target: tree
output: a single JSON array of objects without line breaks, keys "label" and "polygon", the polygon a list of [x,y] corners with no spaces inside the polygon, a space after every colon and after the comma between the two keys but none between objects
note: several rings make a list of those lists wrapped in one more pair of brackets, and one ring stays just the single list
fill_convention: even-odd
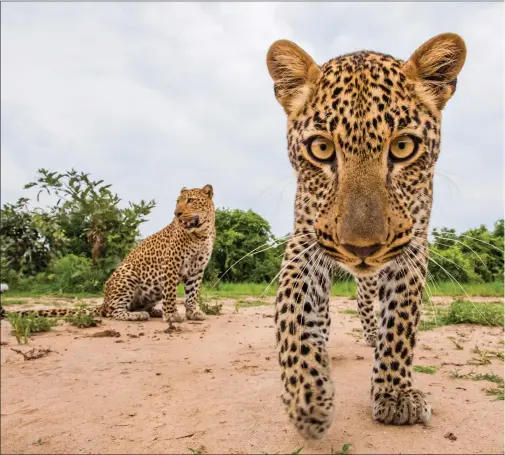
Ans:
[{"label": "tree", "polygon": [[111,185],[105,185],[102,180],[95,181],[90,179],[88,174],[72,170],[64,173],[50,172],[44,169],[39,169],[37,180],[26,185],[26,189],[34,187],[38,188],[37,201],[43,192],[57,196],[57,204],[49,208],[48,216],[59,225],[68,241],[67,253],[92,259],[93,264],[97,265],[106,272],[111,272],[128,253],[134,245],[139,235],[139,226],[146,221],[146,217],[155,205],[154,199],[148,203],[142,200],[139,204],[131,203],[125,208],[119,208],[120,199],[118,195],[110,190]]},{"label": "tree", "polygon": [[477,228],[468,230],[458,235],[454,229],[443,228],[433,230],[434,241],[431,247],[429,270],[433,278],[438,281],[455,279],[460,282],[482,282],[503,281],[504,263],[504,219],[495,222],[494,230],[490,231],[483,225]]},{"label": "tree", "polygon": [[25,275],[32,276],[45,270],[55,257],[59,256],[67,241],[59,225],[51,220],[49,215],[39,210],[30,210],[28,206],[29,198],[20,198],[15,204],[4,204],[0,214],[0,237],[2,258],[6,267],[14,271]]},{"label": "tree", "polygon": [[10,269],[28,276],[47,271],[56,258],[71,255],[88,259],[105,276],[111,272],[128,253],[134,245],[139,236],[139,228],[155,205],[154,201],[146,202],[142,200],[139,204],[131,203],[124,209],[119,206],[121,199],[110,190],[111,185],[105,185],[102,180],[95,181],[90,179],[88,174],[72,170],[64,173],[52,172],[45,169],[40,169],[36,180],[24,186],[25,189],[38,188],[37,200],[39,203],[42,192],[55,196],[57,201],[54,205],[44,208],[28,209],[29,198],[21,198],[14,204],[4,204],[1,212],[0,235],[2,257],[6,266]]},{"label": "tree", "polygon": [[[216,209],[216,238],[212,255],[205,273],[205,280],[212,281],[220,277],[223,281],[240,282],[264,282],[272,280],[279,271],[284,247],[279,245],[271,231],[269,223],[258,214],[250,210],[246,211],[235,209]],[[234,264],[233,268],[227,270]]]}]

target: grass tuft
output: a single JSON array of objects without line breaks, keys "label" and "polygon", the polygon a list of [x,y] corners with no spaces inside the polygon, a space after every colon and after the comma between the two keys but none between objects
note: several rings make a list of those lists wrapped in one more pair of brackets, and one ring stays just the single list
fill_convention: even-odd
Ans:
[{"label": "grass tuft", "polygon": [[496,400],[504,400],[504,379],[497,375],[493,373],[479,374],[472,372],[465,374],[461,374],[457,371],[453,371],[450,376],[454,378],[465,379],[470,379],[476,381],[485,381],[490,382],[496,384],[496,388],[485,388],[484,390],[488,396],[496,396]]},{"label": "grass tuft", "polygon": [[433,375],[438,371],[439,367],[437,366],[425,366],[415,365],[413,368],[414,371],[420,373],[428,374]]},{"label": "grass tuft", "polygon": [[10,323],[12,327],[12,332],[16,338],[19,344],[27,344],[30,335],[34,333],[47,332],[53,327],[57,325],[57,320],[51,318],[43,317],[34,314],[24,315],[26,316],[14,312],[12,313],[7,313],[6,318]]},{"label": "grass tuft", "polygon": [[217,302],[213,304],[209,303],[206,299],[200,298],[199,307],[204,314],[209,315],[217,315],[221,314],[221,312],[223,304],[218,302]]},{"label": "grass tuft", "polygon": [[453,301],[448,309],[435,308],[432,310],[429,318],[421,321],[419,328],[421,330],[428,330],[445,325],[466,323],[471,324],[490,326],[504,326],[504,304],[499,302],[495,303],[487,303],[473,302],[466,300],[458,300]]},{"label": "grass tuft", "polygon": [[357,310],[349,309],[345,309],[341,311],[341,313],[346,314],[354,315],[358,315],[359,314]]},{"label": "grass tuft", "polygon": [[447,324],[459,324],[464,323],[484,325],[495,326],[504,326],[504,303],[475,303],[464,300],[456,300],[451,303],[450,309],[446,317]]},{"label": "grass tuft", "polygon": [[78,313],[78,314],[66,316],[64,320],[74,326],[80,328],[84,328],[95,327],[102,323],[100,320],[94,319],[93,315],[88,313]]}]

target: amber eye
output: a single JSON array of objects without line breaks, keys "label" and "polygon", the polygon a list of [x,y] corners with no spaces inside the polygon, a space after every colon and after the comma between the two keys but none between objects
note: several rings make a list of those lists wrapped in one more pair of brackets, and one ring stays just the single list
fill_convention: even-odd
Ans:
[{"label": "amber eye", "polygon": [[193,199],[192,198],[189,198],[185,201],[188,203],[194,202],[193,201]]},{"label": "amber eye", "polygon": [[392,142],[390,148],[390,152],[391,158],[395,161],[403,161],[411,157],[417,152],[419,141],[411,136],[405,135],[395,138]]},{"label": "amber eye", "polygon": [[312,158],[318,161],[323,162],[329,162],[333,160],[335,155],[335,148],[334,143],[330,140],[323,137],[316,137],[309,141],[308,146],[308,151]]}]

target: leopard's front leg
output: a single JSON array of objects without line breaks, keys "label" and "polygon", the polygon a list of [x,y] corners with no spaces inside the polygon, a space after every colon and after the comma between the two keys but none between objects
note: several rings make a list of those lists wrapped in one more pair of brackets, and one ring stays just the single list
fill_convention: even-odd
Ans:
[{"label": "leopard's front leg", "polygon": [[181,323],[185,318],[178,312],[176,299],[177,297],[177,285],[179,281],[179,276],[180,262],[175,258],[171,261],[167,261],[164,275],[162,308],[163,316],[163,320],[170,323],[175,322]]},{"label": "leopard's front leg", "polygon": [[376,343],[378,332],[376,315],[374,309],[374,302],[377,297],[378,289],[377,277],[369,277],[357,278],[356,280],[358,287],[357,303],[360,320],[365,340],[368,345],[374,347]]},{"label": "leopard's front leg", "polygon": [[392,265],[386,268],[381,275],[379,294],[381,305],[381,320],[379,336],[376,344],[371,393],[372,397],[374,419],[387,424],[401,425],[429,422],[431,415],[431,407],[425,400],[422,392],[414,388],[412,374],[413,352],[416,342],[416,333],[420,318],[422,295],[425,279],[425,259],[417,249],[416,253],[399,259]]},{"label": "leopard's front leg", "polygon": [[201,287],[203,280],[204,270],[197,269],[199,270],[194,270],[189,274],[189,278],[184,281],[185,293],[185,299],[186,316],[188,320],[202,320],[206,319],[205,314],[198,308],[198,304]]},{"label": "leopard's front leg", "polygon": [[315,244],[291,239],[284,256],[276,302],[275,320],[276,324],[278,356],[282,372],[281,376],[283,387],[282,399],[290,419],[302,436],[309,439],[319,439],[325,435],[332,423],[334,410],[334,392],[331,377],[331,367],[326,345],[329,337],[330,318],[328,305],[331,282],[330,272],[325,257]]}]

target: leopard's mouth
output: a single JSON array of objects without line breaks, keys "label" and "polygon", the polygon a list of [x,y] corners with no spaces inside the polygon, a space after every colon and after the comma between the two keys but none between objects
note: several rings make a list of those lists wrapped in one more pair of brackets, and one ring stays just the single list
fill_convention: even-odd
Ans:
[{"label": "leopard's mouth", "polygon": [[345,269],[353,275],[357,277],[361,277],[372,276],[381,270],[403,253],[405,249],[411,242],[407,242],[400,246],[387,249],[378,256],[373,256],[364,258],[352,257],[345,253],[339,246],[329,245],[323,241],[318,241],[319,245],[322,247],[326,254],[339,263],[341,267]]},{"label": "leopard's mouth", "polygon": [[181,223],[183,227],[187,230],[194,228],[197,228],[201,226],[200,220],[198,215],[196,215],[188,219],[181,219]]},{"label": "leopard's mouth", "polygon": [[206,220],[202,221],[200,221],[200,217],[196,215],[188,219],[182,219],[180,220],[182,225],[185,230],[191,230],[199,228],[203,226],[206,222]]}]

